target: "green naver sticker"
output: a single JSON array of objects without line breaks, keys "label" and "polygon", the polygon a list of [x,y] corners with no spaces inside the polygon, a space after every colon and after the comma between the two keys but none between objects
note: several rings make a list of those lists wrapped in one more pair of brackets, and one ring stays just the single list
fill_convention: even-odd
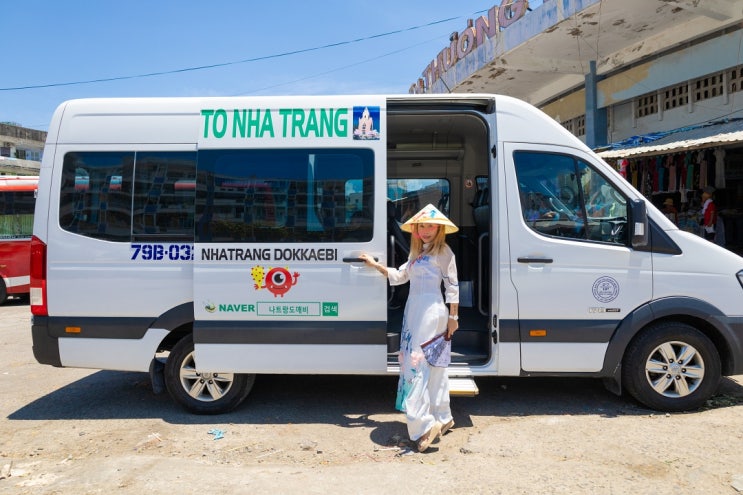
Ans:
[{"label": "green naver sticker", "polygon": [[338,302],[322,302],[322,316],[338,316]]}]

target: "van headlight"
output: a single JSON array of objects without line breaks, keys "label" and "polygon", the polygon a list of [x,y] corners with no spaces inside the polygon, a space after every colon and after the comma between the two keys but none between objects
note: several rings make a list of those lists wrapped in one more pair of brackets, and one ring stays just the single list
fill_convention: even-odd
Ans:
[{"label": "van headlight", "polygon": [[743,270],[742,270],[737,273],[737,277],[742,287],[743,287]]}]

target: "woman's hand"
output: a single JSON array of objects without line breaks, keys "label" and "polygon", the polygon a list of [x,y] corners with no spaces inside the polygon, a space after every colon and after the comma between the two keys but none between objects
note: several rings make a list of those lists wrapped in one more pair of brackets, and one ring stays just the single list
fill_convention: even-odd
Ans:
[{"label": "woman's hand", "polygon": [[363,260],[368,266],[375,266],[376,262],[372,256],[367,253],[362,253],[357,257]]},{"label": "woman's hand", "polygon": [[450,340],[459,327],[458,320],[458,312],[459,306],[458,302],[450,302],[449,305],[449,315],[448,319],[446,336],[446,340]]},{"label": "woman's hand", "polygon": [[450,340],[455,332],[456,332],[459,326],[458,321],[450,318],[449,317],[447,327],[446,340]]},{"label": "woman's hand", "polygon": [[386,277],[388,276],[387,268],[383,265],[375,260],[372,256],[367,253],[363,253],[358,256],[359,259],[363,260],[366,265],[374,268]]}]

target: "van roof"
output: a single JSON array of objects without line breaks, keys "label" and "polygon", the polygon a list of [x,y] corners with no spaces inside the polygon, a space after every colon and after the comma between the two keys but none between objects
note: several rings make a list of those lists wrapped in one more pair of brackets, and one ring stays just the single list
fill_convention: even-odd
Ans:
[{"label": "van roof", "polygon": [[[553,119],[528,103],[505,95],[452,93],[439,94],[277,96],[205,97],[94,98],[70,100],[61,104],[55,112],[48,132],[47,143],[66,144],[104,144],[124,142],[146,144],[175,144],[192,145],[198,141],[198,133],[201,128],[201,110],[205,108],[323,108],[334,108],[364,104],[378,104],[388,111],[410,111],[414,113],[423,108],[435,110],[450,111],[459,108],[473,110],[486,114],[497,113],[497,141],[555,143],[587,150],[585,145]],[[115,118],[116,126],[106,127],[106,121],[113,123]]]}]

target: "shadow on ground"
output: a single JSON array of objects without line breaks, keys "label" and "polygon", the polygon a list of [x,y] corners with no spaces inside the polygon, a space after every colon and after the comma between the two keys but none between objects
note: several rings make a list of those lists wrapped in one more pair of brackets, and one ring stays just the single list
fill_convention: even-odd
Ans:
[{"label": "shadow on ground", "polygon": [[[167,394],[153,395],[148,375],[143,373],[100,371],[69,384],[26,405],[9,415],[9,420],[83,420],[160,418],[172,424],[221,424],[228,423],[261,424],[334,424],[347,427],[380,426],[372,417],[378,414],[393,414],[397,377],[390,376],[262,375],[257,378],[255,386],[245,402],[232,412],[217,416],[200,416],[191,414],[180,408]],[[646,414],[651,412],[628,398],[615,396],[604,389],[599,380],[583,378],[477,378],[480,394],[475,397],[452,397],[452,411],[459,426],[471,425],[471,416],[581,415],[586,414],[607,416]],[[725,377],[718,393],[703,409],[743,406],[743,386]]]}]

